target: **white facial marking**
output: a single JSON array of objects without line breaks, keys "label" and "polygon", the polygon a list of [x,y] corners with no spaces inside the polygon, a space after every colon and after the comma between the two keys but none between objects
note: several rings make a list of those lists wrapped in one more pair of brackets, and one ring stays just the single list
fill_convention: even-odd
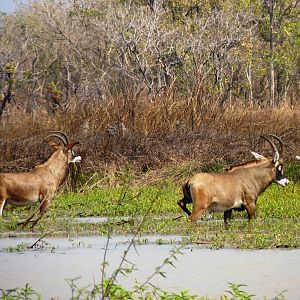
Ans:
[{"label": "white facial marking", "polygon": [[77,156],[73,158],[73,160],[69,161],[72,163],[81,162],[81,156]]},{"label": "white facial marking", "polygon": [[289,184],[289,180],[287,178],[283,178],[281,179],[276,181],[276,183],[277,183],[282,186],[287,186]]},{"label": "white facial marking", "polygon": [[296,156],[296,160],[300,160],[300,156]]}]

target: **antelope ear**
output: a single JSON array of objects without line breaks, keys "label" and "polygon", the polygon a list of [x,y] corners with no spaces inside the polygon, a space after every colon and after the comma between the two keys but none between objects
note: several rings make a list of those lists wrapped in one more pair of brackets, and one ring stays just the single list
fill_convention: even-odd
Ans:
[{"label": "antelope ear", "polygon": [[47,142],[49,146],[50,146],[56,150],[60,147],[60,145],[53,141],[49,140],[50,141],[44,140],[44,142]]},{"label": "antelope ear", "polygon": [[79,144],[79,142],[73,142],[71,143],[70,143],[65,146],[67,150],[69,150],[73,148],[75,146]]},{"label": "antelope ear", "polygon": [[263,160],[267,158],[265,157],[264,156],[253,151],[250,151],[252,155],[253,155],[256,160]]}]

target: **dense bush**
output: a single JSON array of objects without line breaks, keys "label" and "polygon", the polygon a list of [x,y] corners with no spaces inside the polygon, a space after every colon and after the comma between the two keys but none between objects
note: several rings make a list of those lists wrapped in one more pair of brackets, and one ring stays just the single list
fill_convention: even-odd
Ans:
[{"label": "dense bush", "polygon": [[165,163],[175,163],[188,160],[213,163],[217,160],[232,163],[247,158],[249,149],[264,151],[263,145],[259,140],[259,134],[272,132],[282,136],[286,143],[286,158],[293,159],[299,149],[299,43],[298,1],[287,0],[267,1],[208,1],[192,0],[163,1],[39,0],[28,6],[21,7],[12,15],[0,14],[0,60],[1,64],[0,141],[1,170],[23,170],[45,159],[48,150],[41,142],[50,129],[62,130],[82,142],[80,150],[85,159],[84,168],[91,171],[112,163],[117,165],[130,163],[145,171]]}]

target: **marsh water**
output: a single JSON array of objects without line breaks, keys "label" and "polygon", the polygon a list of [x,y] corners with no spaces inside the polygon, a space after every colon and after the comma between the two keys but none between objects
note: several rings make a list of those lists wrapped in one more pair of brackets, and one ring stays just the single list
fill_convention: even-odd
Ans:
[{"label": "marsh water", "polygon": [[[168,265],[163,268],[166,278],[157,275],[150,282],[165,290],[172,292],[179,292],[184,289],[189,290],[191,294],[206,295],[217,298],[228,289],[228,282],[248,285],[242,289],[255,295],[254,299],[272,298],[282,292],[287,299],[300,299],[300,250],[241,250],[229,249],[213,250],[193,245],[187,245],[181,250],[183,254],[177,256],[174,267]],[[34,249],[16,252],[14,247],[23,243],[33,245],[38,239],[33,237],[19,238],[0,238],[0,288],[4,289],[23,287],[28,283],[46,299],[58,297],[62,299],[69,299],[71,295],[71,290],[65,279],[81,278],[75,281],[78,286],[83,287],[89,285],[91,289],[93,285],[101,282],[101,267],[106,247],[107,237],[91,237],[61,238],[45,238]],[[136,280],[142,284],[152,274],[157,266],[161,265],[165,258],[169,256],[171,250],[178,246],[177,242],[181,240],[182,237],[148,236],[139,238],[138,243],[130,249],[127,260],[133,263],[136,270],[127,276],[118,276],[118,282],[128,288],[136,284]],[[110,237],[105,260],[109,262],[108,275],[112,273],[120,263],[121,257],[133,237],[128,236]],[[163,244],[167,240],[172,243]],[[9,248],[13,252],[6,252]]]}]

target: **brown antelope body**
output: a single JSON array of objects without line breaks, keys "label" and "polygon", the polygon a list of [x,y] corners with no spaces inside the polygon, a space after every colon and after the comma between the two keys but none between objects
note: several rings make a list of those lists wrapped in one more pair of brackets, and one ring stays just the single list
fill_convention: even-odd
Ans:
[{"label": "brown antelope body", "polygon": [[64,145],[60,145],[52,141],[48,141],[48,144],[54,147],[55,151],[48,160],[41,164],[36,166],[31,170],[27,172],[17,173],[0,173],[0,217],[2,215],[5,204],[9,204],[13,206],[19,206],[30,205],[40,201],[39,214],[37,218],[33,221],[30,220],[37,214],[37,211],[33,214],[25,221],[19,224],[25,227],[29,222],[33,222],[32,227],[38,222],[46,211],[50,204],[50,202],[58,188],[63,181],[68,171],[68,164],[71,162],[77,162],[81,160],[81,156],[75,156],[72,149],[78,142],[69,143],[66,135],[61,132],[53,132],[46,138],[53,137],[58,138]]},{"label": "brown antelope body", "polygon": [[[182,186],[184,197],[176,203],[189,215],[192,222],[196,222],[206,211],[213,212],[224,212],[224,220],[226,225],[231,216],[233,210],[241,211],[246,209],[249,219],[254,219],[256,216],[256,202],[260,194],[273,182],[275,182],[282,186],[286,186],[289,182],[283,173],[283,167],[279,160],[280,155],[274,143],[267,136],[261,136],[270,143],[274,151],[274,156],[271,160],[260,155],[260,160],[256,160],[233,167],[226,172],[220,173],[200,173],[195,175]],[[193,207],[192,214],[185,206],[189,203],[193,203]],[[281,142],[281,154],[283,149],[282,141],[278,137],[271,135]]]}]

